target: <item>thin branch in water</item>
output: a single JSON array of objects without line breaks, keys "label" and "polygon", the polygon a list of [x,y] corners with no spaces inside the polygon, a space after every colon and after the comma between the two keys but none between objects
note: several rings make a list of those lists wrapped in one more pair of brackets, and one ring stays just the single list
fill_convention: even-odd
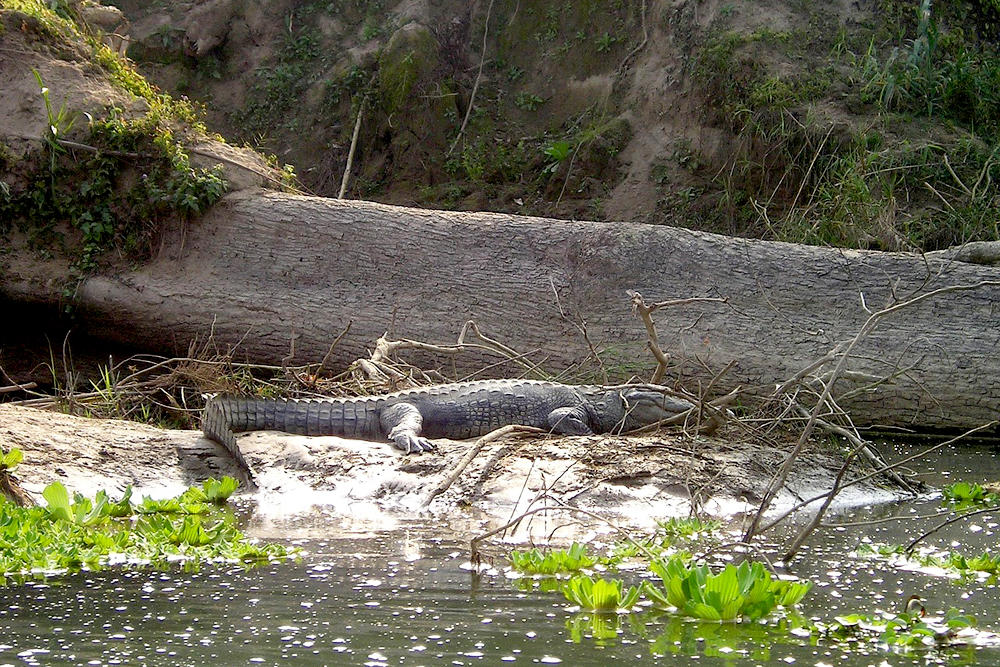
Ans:
[{"label": "thin branch in water", "polygon": [[[951,445],[974,433],[1000,424],[1000,419],[976,427],[967,431],[962,434],[933,446],[923,451],[900,460],[843,484],[841,489],[861,483],[883,474],[887,470],[900,468],[913,461],[919,459],[940,448]],[[826,497],[829,491],[812,497],[800,502],[759,529],[758,534],[761,534],[769,530],[793,513],[806,506]]]},{"label": "thin branch in water", "polygon": [[898,311],[934,297],[949,293],[974,290],[986,286],[1000,286],[1000,281],[987,280],[967,285],[955,285],[933,290],[887,307],[872,314],[844,350],[806,424],[795,445],[766,491],[755,516],[742,539],[748,543],[757,533],[761,520],[779,490],[783,487],[794,462],[798,457],[817,424],[820,412],[827,404],[837,380],[844,371],[853,351],[884,318]]},{"label": "thin branch in water", "polygon": [[966,512],[960,514],[940,523],[936,526],[926,531],[912,540],[905,548],[906,553],[911,553],[918,543],[945,527],[973,516],[989,513],[996,513],[1000,512],[1000,507],[991,507],[978,510]]}]

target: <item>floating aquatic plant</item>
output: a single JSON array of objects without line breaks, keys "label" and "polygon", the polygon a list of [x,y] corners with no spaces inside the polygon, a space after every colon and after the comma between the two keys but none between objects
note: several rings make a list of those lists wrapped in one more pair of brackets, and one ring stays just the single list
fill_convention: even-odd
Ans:
[{"label": "floating aquatic plant", "polygon": [[966,637],[973,636],[978,632],[974,629],[975,619],[952,607],[942,619],[928,619],[923,616],[923,609],[920,605],[917,609],[893,614],[888,613],[872,615],[864,614],[854,614],[835,617],[833,623],[826,625],[818,624],[811,627],[813,633],[837,640],[852,641],[866,640],[891,647],[909,648],[951,644],[964,642]]},{"label": "floating aquatic plant", "polygon": [[594,579],[586,575],[578,575],[568,580],[563,587],[563,593],[566,599],[585,610],[604,612],[629,611],[639,602],[640,591],[639,587],[625,587],[621,580]]},{"label": "floating aquatic plant", "polygon": [[643,592],[657,607],[676,609],[679,613],[695,618],[714,621],[756,620],[770,614],[779,606],[787,608],[794,606],[808,593],[812,584],[808,582],[795,582],[773,579],[761,563],[744,562],[737,566],[728,563],[720,573],[714,573],[708,565],[690,565],[686,557],[677,556],[666,560],[653,560],[649,567],[663,582],[662,588],[650,582],[644,583]]},{"label": "floating aquatic plant", "polygon": [[586,553],[586,546],[574,542],[569,549],[552,550],[545,553],[536,548],[525,551],[512,551],[509,557],[513,569],[523,574],[534,575],[554,575],[566,573],[575,573],[594,566],[597,561]]},{"label": "floating aquatic plant", "polygon": [[131,501],[131,488],[116,502],[105,491],[98,492],[92,500],[76,493],[72,498],[61,482],[52,483],[42,491],[46,506],[20,508],[9,502],[0,502],[0,585],[12,577],[35,576],[100,569],[111,563],[158,564],[179,560],[194,564],[218,560],[234,562],[257,563],[287,556],[290,551],[280,544],[254,544],[237,529],[232,513],[204,502],[219,502],[238,485],[230,478],[210,481],[175,498],[157,502],[147,498],[137,505]]},{"label": "floating aquatic plant", "polygon": [[994,493],[988,492],[984,487],[977,483],[970,483],[962,481],[943,487],[942,492],[943,498],[957,510],[994,505],[1000,503],[1000,496]]},{"label": "floating aquatic plant", "polygon": [[963,577],[983,575],[994,577],[1000,575],[1000,556],[996,556],[987,551],[977,556],[966,556],[957,552],[909,552],[903,545],[861,544],[857,549],[858,555],[884,557],[891,560],[892,564],[897,565],[911,564],[927,568],[938,568]]},{"label": "floating aquatic plant", "polygon": [[617,639],[623,625],[623,619],[635,634],[642,636],[646,631],[639,616],[632,614],[624,616],[618,613],[596,612],[580,612],[566,619],[565,626],[571,640],[579,645],[586,636],[593,639],[598,646],[608,645]]},{"label": "floating aquatic plant", "polygon": [[721,522],[714,520],[702,520],[694,517],[680,518],[673,518],[657,521],[657,530],[647,538],[617,542],[614,546],[610,556],[601,561],[605,564],[612,567],[632,558],[648,558],[652,556],[661,556],[674,550],[678,543],[695,540],[703,541],[714,537],[714,533],[722,527]]}]

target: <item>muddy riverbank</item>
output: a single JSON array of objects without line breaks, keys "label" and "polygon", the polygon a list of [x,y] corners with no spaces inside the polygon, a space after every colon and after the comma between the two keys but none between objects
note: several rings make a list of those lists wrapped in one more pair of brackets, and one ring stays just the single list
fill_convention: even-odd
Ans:
[{"label": "muddy riverbank", "polygon": [[[625,523],[642,526],[667,517],[688,515],[693,505],[706,515],[731,516],[753,511],[786,453],[781,447],[756,445],[721,431],[712,437],[665,433],[637,436],[596,436],[580,437],[518,436],[487,443],[459,473],[460,463],[474,443],[441,440],[435,453],[403,457],[387,443],[372,443],[333,437],[308,437],[260,431],[240,436],[240,446],[254,472],[258,489],[242,493],[255,501],[259,512],[272,518],[307,513],[319,508],[343,518],[432,516],[465,512],[499,524],[540,502],[555,502],[616,517]],[[101,489],[120,492],[131,484],[140,495],[169,496],[208,477],[242,473],[223,447],[194,431],[163,429],[131,422],[91,419],[12,405],[0,405],[0,448],[17,448],[25,455],[15,474],[22,488],[37,499],[44,486],[56,480],[88,496]],[[828,490],[844,460],[837,453],[816,449],[800,458],[775,507],[785,507]],[[839,497],[840,505],[859,505],[895,498],[899,492],[881,486],[877,479],[845,489]]]}]

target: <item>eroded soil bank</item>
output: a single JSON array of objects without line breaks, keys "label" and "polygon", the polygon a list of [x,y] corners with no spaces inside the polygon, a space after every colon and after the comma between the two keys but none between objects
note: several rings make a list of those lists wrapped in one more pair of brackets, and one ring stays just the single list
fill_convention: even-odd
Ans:
[{"label": "eroded soil bank", "polygon": [[[318,510],[348,525],[354,522],[390,527],[398,520],[448,516],[450,526],[460,516],[468,517],[470,526],[497,525],[538,504],[563,504],[601,514],[623,524],[646,527],[671,516],[687,516],[693,503],[707,515],[733,517],[754,511],[771,477],[785,457],[782,450],[735,440],[723,433],[711,438],[665,433],[641,436],[513,437],[486,444],[446,490],[432,498],[444,481],[453,475],[474,442],[439,441],[437,453],[403,457],[387,443],[371,443],[332,437],[308,437],[258,431],[240,437],[240,446],[255,473],[258,491],[244,494],[256,502],[255,513],[263,523],[277,523]],[[203,437],[200,432],[162,429],[130,422],[90,419],[11,405],[0,405],[0,447],[22,449],[25,459],[15,473],[22,488],[38,500],[45,485],[58,480],[72,490],[91,495],[101,489],[119,493],[131,484],[139,495],[169,496],[210,476],[242,475],[223,447]],[[835,454],[815,451],[799,459],[787,486],[773,507],[786,507],[830,489],[843,460]],[[842,505],[857,505],[889,500],[899,494],[870,482],[843,491],[837,501]]]}]

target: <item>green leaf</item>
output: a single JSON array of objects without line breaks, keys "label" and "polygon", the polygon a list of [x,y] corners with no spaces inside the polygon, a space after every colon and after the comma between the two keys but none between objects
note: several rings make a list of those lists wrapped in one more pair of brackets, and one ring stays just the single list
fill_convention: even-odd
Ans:
[{"label": "green leaf", "polygon": [[974,617],[962,614],[957,608],[950,608],[945,616],[945,622],[948,627],[958,629],[956,628],[972,627],[975,623]]},{"label": "green leaf", "polygon": [[619,608],[619,604],[622,598],[622,582],[615,580],[607,580],[600,578],[595,582],[591,593],[593,608],[597,610],[615,610]]},{"label": "green leaf", "polygon": [[670,601],[665,590],[658,587],[650,581],[643,582],[642,592],[656,607],[663,608],[674,606]]},{"label": "green leaf", "polygon": [[684,589],[684,580],[678,577],[673,577],[667,583],[667,593],[670,604],[678,609],[683,608],[689,598]]},{"label": "green leaf", "polygon": [[619,608],[627,610],[630,610],[635,607],[639,600],[642,588],[638,587],[629,587],[624,593],[619,603]]},{"label": "green leaf", "polygon": [[204,545],[213,541],[214,537],[203,528],[200,518],[196,516],[188,516],[184,518],[182,526],[170,535],[171,542],[178,544],[188,544],[196,546]]},{"label": "green leaf", "polygon": [[117,518],[131,516],[133,513],[133,508],[131,502],[132,488],[130,484],[126,489],[121,499],[115,503],[111,503],[108,509],[108,515]]},{"label": "green leaf", "polygon": [[23,452],[17,448],[12,448],[0,458],[0,470],[11,470],[23,461]]},{"label": "green leaf", "polygon": [[[214,504],[223,504],[239,487],[239,482],[234,478],[230,476],[226,476],[219,480],[211,478],[205,481],[202,486],[207,500]],[[574,547],[579,545],[574,544]],[[579,547],[583,550],[583,547]]]},{"label": "green leaf", "polygon": [[720,611],[709,605],[704,603],[698,602],[689,607],[693,615],[698,618],[713,621],[722,621],[722,616]]},{"label": "green leaf", "polygon": [[68,492],[63,484],[59,482],[54,482],[46,486],[42,493],[43,498],[47,501],[47,509],[51,517],[58,520],[67,521],[72,521],[71,507]]}]

